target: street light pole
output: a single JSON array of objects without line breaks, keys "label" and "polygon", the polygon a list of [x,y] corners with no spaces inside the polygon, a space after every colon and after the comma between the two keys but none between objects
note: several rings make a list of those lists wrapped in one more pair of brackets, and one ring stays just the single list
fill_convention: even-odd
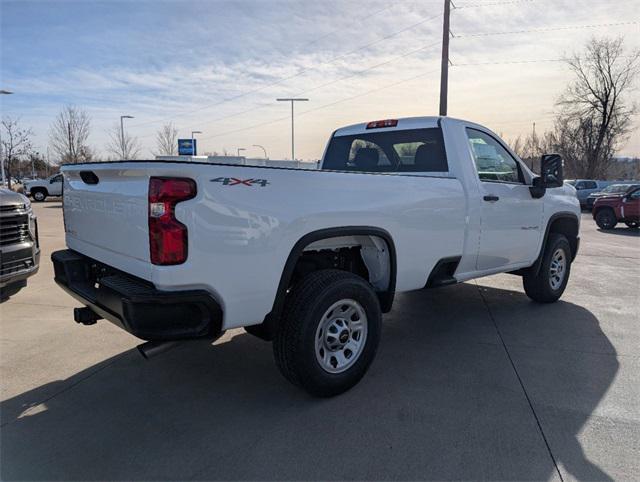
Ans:
[{"label": "street light pole", "polygon": [[253,147],[257,147],[262,149],[263,150],[265,159],[268,159],[268,157],[266,149],[261,145],[255,145],[254,143]]},{"label": "street light pole", "polygon": [[294,103],[297,101],[309,101],[309,98],[278,98],[277,101],[291,102],[291,141],[292,161],[295,160],[294,134]]},{"label": "street light pole", "polygon": [[124,134],[123,119],[127,118],[128,119],[132,119],[135,117],[128,115],[122,115],[121,117],[120,115],[121,133],[121,151],[123,159],[123,160],[127,160],[123,158],[127,157],[126,156],[125,149],[125,139]]},{"label": "street light pole", "polygon": [[195,146],[194,139],[195,139],[194,136],[196,134],[202,134],[202,131],[193,131],[191,132],[192,148],[192,156],[196,156],[197,154],[197,150]]},{"label": "street light pole", "polygon": [[[3,147],[1,139],[1,130],[0,132],[0,168],[2,179],[2,185],[4,188],[5,182],[5,171],[4,156],[2,151]],[[2,89],[4,90],[0,90],[0,95],[9,95],[14,93],[10,91],[9,91]]]}]

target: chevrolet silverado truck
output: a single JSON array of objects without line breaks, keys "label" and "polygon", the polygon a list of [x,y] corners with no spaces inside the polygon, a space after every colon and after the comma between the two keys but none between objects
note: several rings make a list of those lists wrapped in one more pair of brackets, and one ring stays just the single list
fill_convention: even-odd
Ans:
[{"label": "chevrolet silverado truck", "polygon": [[446,117],[421,117],[368,122],[337,129],[329,139],[319,170],[165,161],[119,161],[64,166],[64,216],[67,250],[52,253],[56,282],[84,305],[73,313],[77,323],[92,324],[103,317],[148,343],[140,346],[143,354],[179,340],[216,336],[225,330],[242,327],[249,333],[273,342],[274,360],[285,378],[316,396],[334,396],[357,384],[373,360],[380,340],[382,313],[390,311],[396,293],[448,285],[502,272],[522,276],[526,294],[539,303],[555,302],[564,292],[579,244],[579,205],[573,186],[563,185],[562,160],[555,154],[543,156],[541,176],[534,175],[497,135],[481,125]]},{"label": "chevrolet silverado truck", "polygon": [[38,237],[36,217],[32,210],[29,199],[23,195],[0,187],[0,303],[7,300],[27,285],[27,279],[37,273],[39,266],[40,251]]},{"label": "chevrolet silverado truck", "polygon": [[640,187],[636,187],[628,190],[623,193],[613,193],[607,196],[599,197],[594,203],[592,213],[594,219],[599,228],[603,230],[609,230],[615,228],[618,222],[624,222],[630,229],[638,229],[640,226]]},{"label": "chevrolet silverado truck", "polygon": [[30,196],[37,202],[43,202],[48,196],[62,196],[63,176],[59,173],[53,175],[46,179],[42,180],[32,180],[24,182],[24,191],[25,195]]}]

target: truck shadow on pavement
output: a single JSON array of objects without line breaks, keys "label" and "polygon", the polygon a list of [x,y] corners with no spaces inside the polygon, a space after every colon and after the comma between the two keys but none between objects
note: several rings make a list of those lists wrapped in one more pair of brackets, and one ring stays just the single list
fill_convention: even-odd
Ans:
[{"label": "truck shadow on pavement", "polygon": [[640,229],[631,229],[627,227],[617,227],[609,230],[598,229],[599,232],[603,234],[609,234],[626,236],[635,237],[640,237]]},{"label": "truck shadow on pavement", "polygon": [[[614,348],[603,333],[595,316],[584,308],[562,301],[552,305],[533,305],[522,293],[468,284],[400,295],[393,311],[386,316],[380,351],[367,376],[351,391],[334,399],[314,400],[282,379],[273,363],[270,345],[242,332],[210,348],[206,342],[190,342],[147,362],[132,349],[65,379],[52,382],[1,403],[2,426],[1,479],[93,480],[330,479],[499,479],[538,480],[558,477],[550,450],[561,469],[580,479],[610,479],[609,475],[587,459],[577,437],[619,371]],[[514,369],[515,365],[550,446],[548,450]]]}]

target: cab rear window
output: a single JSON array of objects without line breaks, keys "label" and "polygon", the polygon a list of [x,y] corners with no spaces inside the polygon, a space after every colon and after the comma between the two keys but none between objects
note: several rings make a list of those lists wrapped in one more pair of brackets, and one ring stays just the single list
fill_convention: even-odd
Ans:
[{"label": "cab rear window", "polygon": [[448,172],[448,166],[441,129],[437,128],[420,129],[377,132],[370,132],[354,135],[333,137],[329,143],[323,164],[323,169],[330,170],[370,172]]}]

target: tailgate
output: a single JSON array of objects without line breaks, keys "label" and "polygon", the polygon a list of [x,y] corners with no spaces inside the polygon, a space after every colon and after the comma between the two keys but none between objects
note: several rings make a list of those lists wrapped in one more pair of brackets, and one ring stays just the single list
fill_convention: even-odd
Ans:
[{"label": "tailgate", "polygon": [[[148,232],[148,196],[149,174],[144,163],[130,164],[106,163],[78,166],[67,166],[63,168],[64,178],[64,191],[63,204],[66,238],[67,244],[70,248],[107,264],[149,280],[151,273]],[[86,173],[93,173],[94,178]]]}]

